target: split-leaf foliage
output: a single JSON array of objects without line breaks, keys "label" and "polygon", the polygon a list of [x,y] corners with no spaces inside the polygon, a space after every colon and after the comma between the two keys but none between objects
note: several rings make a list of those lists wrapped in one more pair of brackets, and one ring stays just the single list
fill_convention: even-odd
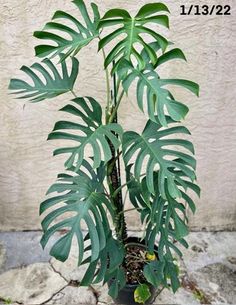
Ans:
[{"label": "split-leaf foliage", "polygon": [[[185,239],[188,234],[188,211],[195,213],[196,208],[192,197],[194,193],[200,197],[200,189],[196,183],[194,148],[189,138],[190,131],[179,122],[186,117],[189,110],[185,104],[173,95],[172,86],[179,86],[198,96],[199,88],[197,84],[189,80],[172,78],[164,80],[159,73],[159,67],[175,60],[187,61],[184,53],[161,34],[162,29],[169,28],[169,10],[164,3],[152,3],[143,5],[134,17],[128,11],[118,8],[109,10],[101,18],[97,5],[92,2],[90,12],[83,0],[73,0],[76,7],[74,16],[63,11],[57,11],[41,31],[34,32],[34,36],[44,42],[35,48],[36,56],[43,58],[41,63],[35,63],[30,67],[24,66],[20,69],[25,73],[26,79],[11,79],[9,87],[18,98],[27,99],[31,102],[40,102],[70,92],[75,97],[61,109],[66,115],[66,119],[58,121],[47,139],[52,140],[59,139],[69,143],[66,147],[56,149],[53,155],[68,154],[65,166],[67,172],[59,175],[56,183],[51,186],[47,192],[48,198],[40,205],[40,214],[47,214],[42,221],[43,235],[41,243],[44,248],[53,235],[60,231],[60,237],[51,247],[51,255],[63,262],[67,260],[74,240],[78,246],[78,265],[87,264],[87,270],[80,285],[88,285],[99,282],[110,283],[109,294],[115,298],[126,283],[124,260],[127,242],[125,238],[126,223],[120,223],[115,237],[112,227],[117,228],[121,213],[125,213],[124,201],[117,203],[118,193],[122,201],[120,177],[116,177],[119,183],[115,189],[113,182],[115,166],[119,165],[118,159],[123,159],[126,173],[126,186],[131,203],[140,217],[140,221],[144,227],[144,240],[148,253],[155,253],[156,260],[146,262],[144,273],[147,283],[141,283],[135,293],[136,302],[144,302],[150,297],[149,285],[171,287],[175,293],[180,285],[176,258],[182,255],[179,245],[189,247]],[[105,109],[92,97],[75,96],[75,85],[79,70],[79,61],[75,56],[94,39],[98,44],[98,50],[104,55],[104,68],[107,72],[107,105]],[[124,93],[128,94],[130,87],[136,87],[137,106],[148,117],[143,132],[125,131],[117,120],[117,112]],[[114,83],[113,93],[110,97],[109,91],[112,78]],[[131,105],[127,105],[129,112],[133,112]],[[158,251],[155,246],[158,239]]]}]

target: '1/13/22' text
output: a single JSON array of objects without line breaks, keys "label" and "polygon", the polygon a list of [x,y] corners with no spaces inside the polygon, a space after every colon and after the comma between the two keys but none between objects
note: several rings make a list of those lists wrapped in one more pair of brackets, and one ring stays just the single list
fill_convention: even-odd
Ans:
[{"label": "'1/13/22' text", "polygon": [[221,16],[226,15],[231,15],[231,9],[230,5],[193,5],[189,6],[189,7],[185,5],[182,5],[180,6],[181,10],[180,15],[217,15]]}]

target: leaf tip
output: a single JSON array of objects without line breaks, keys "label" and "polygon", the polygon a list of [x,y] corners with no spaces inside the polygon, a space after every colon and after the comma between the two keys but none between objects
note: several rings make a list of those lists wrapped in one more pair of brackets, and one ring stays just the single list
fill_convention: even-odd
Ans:
[{"label": "leaf tip", "polygon": [[50,133],[47,137],[46,141],[48,141],[52,139],[52,134],[54,133]]},{"label": "leaf tip", "polygon": [[14,90],[13,79],[10,79],[8,86],[8,90]]},{"label": "leaf tip", "polygon": [[198,89],[197,87],[197,97],[200,97],[200,87],[201,86],[197,85]]}]

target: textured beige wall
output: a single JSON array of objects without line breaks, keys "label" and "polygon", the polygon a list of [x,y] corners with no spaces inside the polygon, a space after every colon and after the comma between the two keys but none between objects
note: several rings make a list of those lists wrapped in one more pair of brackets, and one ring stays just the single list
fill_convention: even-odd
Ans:
[{"label": "textured beige wall", "polygon": [[[201,85],[201,98],[197,99],[184,91],[177,91],[177,97],[187,102],[191,110],[185,124],[192,130],[197,155],[199,183],[202,187],[202,197],[197,202],[198,210],[191,222],[192,229],[229,229],[236,228],[236,184],[236,122],[235,118],[236,106],[235,96],[236,92],[235,79],[236,55],[236,10],[232,8],[232,16],[179,16],[179,6],[186,1],[169,1],[166,2],[171,10],[171,31],[167,36],[186,52],[189,63],[177,62],[166,67],[161,75],[193,79]],[[63,157],[52,158],[52,150],[61,143],[46,142],[47,135],[51,130],[55,121],[62,117],[56,111],[72,97],[68,95],[36,105],[28,104],[23,108],[24,102],[15,101],[8,95],[7,88],[10,77],[21,75],[19,69],[22,64],[31,65],[35,60],[33,47],[36,42],[32,37],[32,32],[41,28],[57,9],[66,9],[76,15],[76,10],[69,0],[1,0],[0,25],[0,96],[1,100],[0,109],[1,122],[0,135],[0,165],[1,169],[0,180],[0,230],[26,230],[39,229],[38,205],[49,185],[54,182],[57,172],[63,169]],[[102,102],[105,98],[104,74],[101,67],[102,59],[100,54],[96,55],[96,45],[92,44],[80,54],[81,72],[75,89],[79,95],[90,95],[96,97]],[[130,95],[121,105],[120,120],[127,129],[141,130],[145,120],[136,105],[134,97]],[[124,0],[115,1],[109,0],[97,2],[102,12],[115,6],[120,6],[130,9],[133,13],[137,8],[137,2]],[[187,4],[215,4],[214,0],[197,1],[191,0]],[[133,228],[139,228],[137,218],[131,215],[130,222]],[[138,4],[141,5],[149,1],[140,0]],[[226,1],[235,7],[234,1]]]}]

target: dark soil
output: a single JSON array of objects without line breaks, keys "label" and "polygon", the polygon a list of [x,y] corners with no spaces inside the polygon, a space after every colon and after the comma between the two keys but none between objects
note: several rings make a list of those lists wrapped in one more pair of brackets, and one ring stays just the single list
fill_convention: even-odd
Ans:
[{"label": "dark soil", "polygon": [[124,266],[126,270],[126,280],[128,284],[146,283],[144,282],[146,282],[145,278],[143,274],[143,270],[145,265],[146,259],[146,251],[144,247],[135,245],[133,245],[127,247],[126,258],[125,256]]}]

